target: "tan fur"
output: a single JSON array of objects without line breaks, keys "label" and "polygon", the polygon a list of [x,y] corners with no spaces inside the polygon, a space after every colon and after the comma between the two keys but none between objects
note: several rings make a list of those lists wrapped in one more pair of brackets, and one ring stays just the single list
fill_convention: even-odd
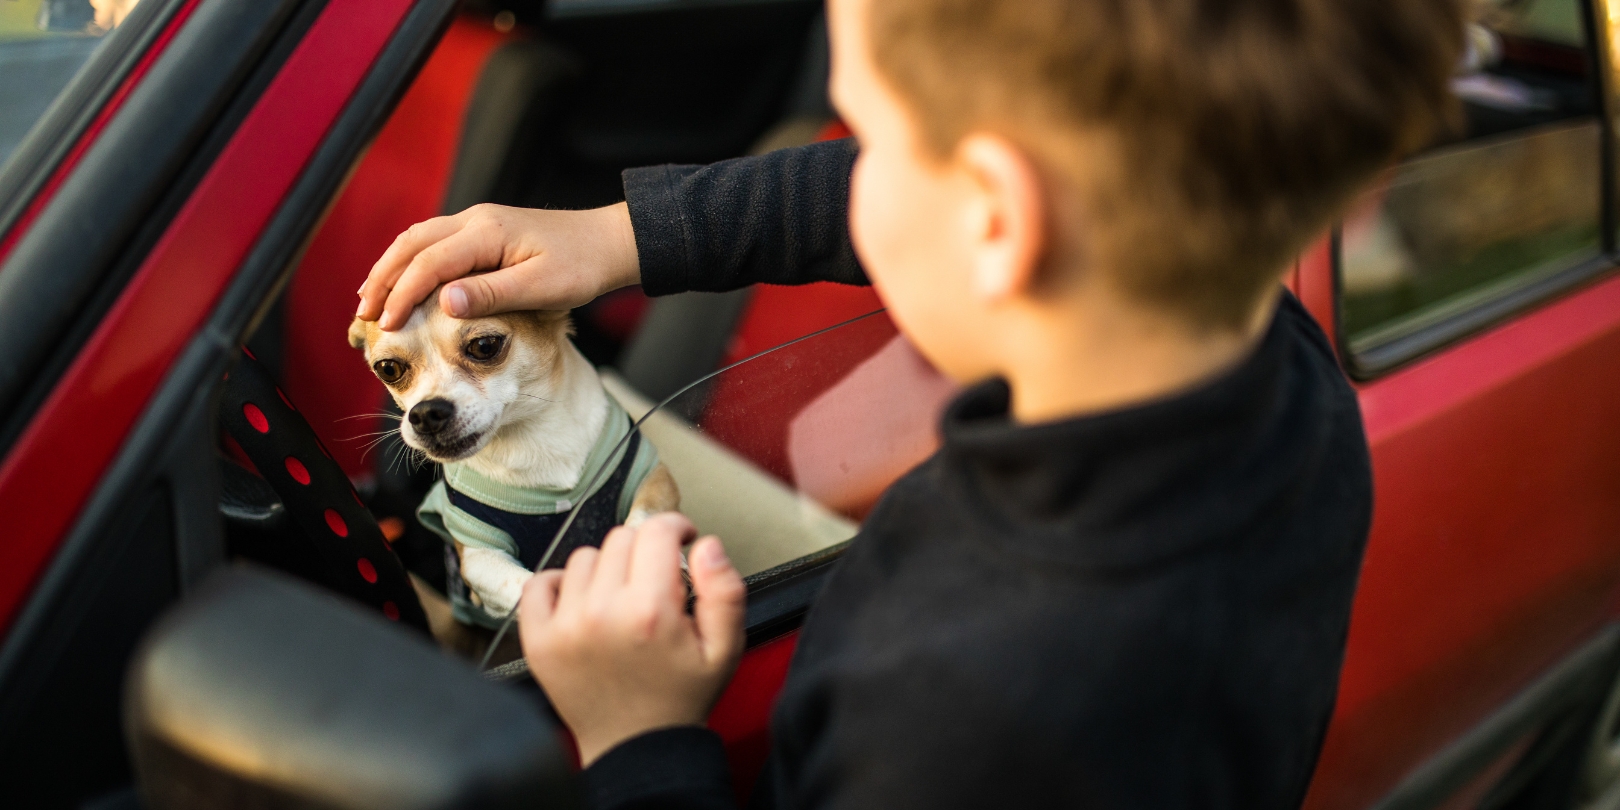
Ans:
[{"label": "tan fur", "polygon": [[677,510],[680,502],[680,493],[672,475],[661,461],[647,476],[635,493],[627,520],[627,525],[637,525],[647,517],[661,512]]}]

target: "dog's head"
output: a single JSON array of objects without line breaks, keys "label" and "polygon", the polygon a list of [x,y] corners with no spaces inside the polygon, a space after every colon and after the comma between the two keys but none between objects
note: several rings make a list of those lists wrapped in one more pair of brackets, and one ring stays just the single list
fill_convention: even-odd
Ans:
[{"label": "dog's head", "polygon": [[364,352],[367,362],[405,414],[399,430],[406,444],[441,462],[464,459],[477,453],[498,433],[542,411],[559,385],[563,353],[569,328],[566,312],[524,312],[461,320],[442,314],[435,294],[415,310],[405,326],[395,332],[384,332],[374,323],[355,318],[349,329],[350,344]]}]

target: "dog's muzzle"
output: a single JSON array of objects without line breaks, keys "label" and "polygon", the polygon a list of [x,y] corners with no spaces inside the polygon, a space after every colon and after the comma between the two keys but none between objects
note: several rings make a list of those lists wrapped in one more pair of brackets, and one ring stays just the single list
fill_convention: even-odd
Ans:
[{"label": "dog's muzzle", "polygon": [[436,398],[421,401],[411,408],[408,414],[408,421],[417,434],[425,438],[437,436],[448,426],[455,416],[455,406],[448,400]]},{"label": "dog's muzzle", "polygon": [[407,420],[425,452],[434,459],[442,462],[458,460],[474,451],[479,444],[480,434],[455,435],[456,407],[450,400],[435,398],[421,401],[411,408],[407,415]]}]

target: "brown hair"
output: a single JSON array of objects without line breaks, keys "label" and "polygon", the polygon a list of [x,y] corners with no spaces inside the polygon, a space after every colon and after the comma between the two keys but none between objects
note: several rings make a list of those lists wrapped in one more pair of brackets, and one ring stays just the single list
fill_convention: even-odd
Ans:
[{"label": "brown hair", "polygon": [[[1464,17],[1456,0],[868,0],[870,36],[876,68],[916,115],[928,151],[943,157],[973,128],[992,128],[1029,149],[1038,162],[1068,176],[1092,226],[1084,247],[1089,263],[1114,271],[1121,288],[1139,299],[1181,312],[1202,328],[1238,328],[1286,262],[1335,217],[1359,187],[1400,154],[1422,147],[1455,113],[1447,82],[1460,56]],[[1103,145],[1112,170],[1074,162],[1086,143]]]}]

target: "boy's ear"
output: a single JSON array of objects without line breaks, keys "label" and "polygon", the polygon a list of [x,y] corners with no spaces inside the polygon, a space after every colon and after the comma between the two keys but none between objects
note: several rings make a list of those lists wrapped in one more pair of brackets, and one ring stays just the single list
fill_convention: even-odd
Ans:
[{"label": "boy's ear", "polygon": [[977,189],[978,197],[969,216],[973,256],[973,289],[978,296],[988,302],[998,302],[1027,293],[1034,284],[1048,249],[1050,212],[1042,175],[1036,165],[1020,147],[997,134],[972,133],[962,139],[955,158]]},{"label": "boy's ear", "polygon": [[348,340],[351,346],[362,351],[366,349],[369,336],[369,326],[371,322],[365,321],[356,316],[351,323],[348,332]]}]

